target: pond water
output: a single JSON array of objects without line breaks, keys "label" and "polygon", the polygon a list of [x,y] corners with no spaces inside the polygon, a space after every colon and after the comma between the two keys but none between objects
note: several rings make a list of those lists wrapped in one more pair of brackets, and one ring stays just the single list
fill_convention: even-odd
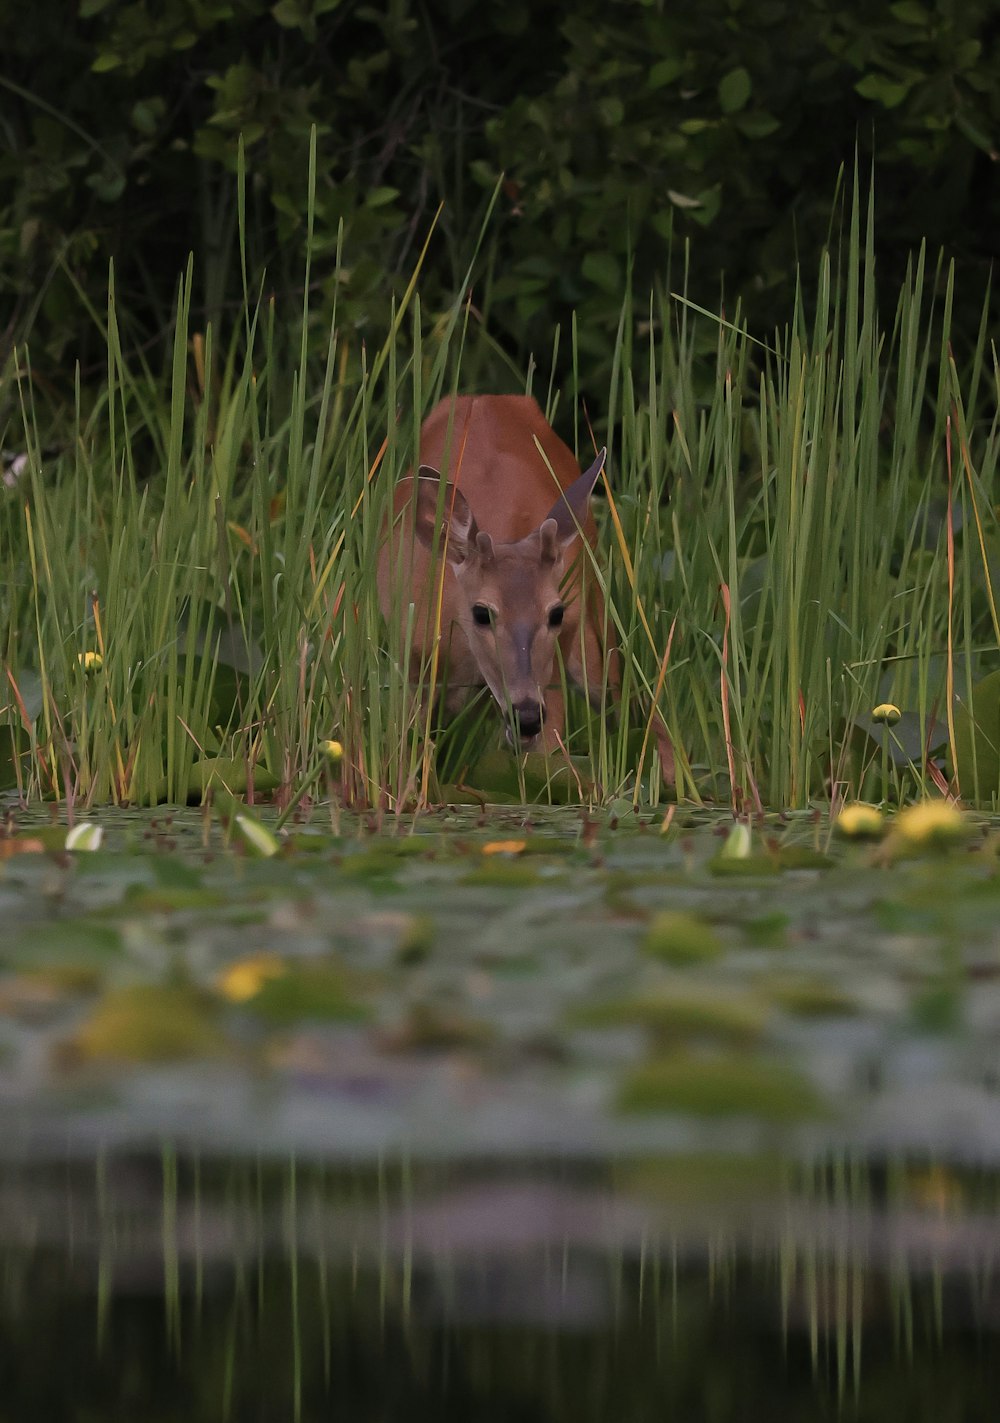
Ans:
[{"label": "pond water", "polygon": [[965,841],[932,855],[832,841],[825,815],[768,816],[739,847],[727,842],[728,816],[676,811],[668,827],[632,815],[507,808],[447,811],[379,826],[318,810],[270,857],[251,854],[256,833],[190,812],[93,814],[104,833],[98,850],[69,853],[46,812],[12,813],[0,853],[0,1250],[6,1415],[82,1418],[652,1418],[991,1417],[990,1390],[1000,1379],[1000,860],[997,822],[971,821]]}]

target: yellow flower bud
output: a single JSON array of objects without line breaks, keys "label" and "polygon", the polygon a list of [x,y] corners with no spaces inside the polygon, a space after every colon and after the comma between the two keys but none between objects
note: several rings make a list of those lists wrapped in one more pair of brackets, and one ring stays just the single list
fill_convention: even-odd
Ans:
[{"label": "yellow flower bud", "polygon": [[883,832],[884,824],[882,814],[875,806],[861,802],[844,805],[836,820],[835,827],[838,833],[848,838],[857,839],[871,839],[880,837]]},{"label": "yellow flower bud", "polygon": [[267,981],[283,976],[287,971],[287,966],[281,958],[272,954],[260,954],[231,963],[217,978],[216,987],[223,996],[232,1002],[239,1003],[248,1001],[259,993]]},{"label": "yellow flower bud", "polygon": [[334,764],[339,762],[342,758],[344,753],[342,743],[336,740],[328,739],[320,742],[320,748],[325,757]]},{"label": "yellow flower bud", "polygon": [[89,650],[78,654],[78,660],[81,667],[85,673],[89,673],[99,671],[103,666],[103,657],[98,651]]},{"label": "yellow flower bud", "polygon": [[944,799],[936,799],[922,802],[908,807],[899,813],[894,822],[894,833],[901,840],[911,847],[931,847],[945,845],[965,838],[969,831],[969,825],[961,810],[951,802]]},{"label": "yellow flower bud", "polygon": [[900,721],[901,713],[899,707],[891,703],[882,703],[875,707],[871,714],[873,722],[883,723],[889,726],[894,726]]}]

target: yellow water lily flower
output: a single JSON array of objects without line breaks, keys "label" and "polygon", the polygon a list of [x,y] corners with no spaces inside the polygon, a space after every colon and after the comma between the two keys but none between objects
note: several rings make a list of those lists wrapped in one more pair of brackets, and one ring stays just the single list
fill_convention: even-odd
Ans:
[{"label": "yellow water lily flower", "polygon": [[911,805],[899,813],[894,822],[894,834],[908,845],[918,847],[944,845],[964,838],[968,833],[969,825],[962,811],[953,803],[944,799],[934,799]]},{"label": "yellow water lily flower", "polygon": [[876,806],[862,802],[844,805],[836,820],[835,827],[838,833],[848,838],[861,839],[876,838],[882,835],[884,825],[883,816]]},{"label": "yellow water lily flower", "polygon": [[98,652],[93,650],[89,650],[78,654],[78,660],[81,667],[85,673],[89,673],[99,671],[103,666],[103,656]]},{"label": "yellow water lily flower", "polygon": [[341,760],[344,753],[344,749],[342,743],[336,740],[330,739],[320,741],[320,749],[326,758],[331,762],[335,764]]},{"label": "yellow water lily flower", "polygon": [[240,1003],[248,1001],[259,993],[267,981],[281,977],[288,971],[286,963],[276,954],[259,954],[236,961],[226,967],[216,980],[216,986],[219,992],[231,1002]]},{"label": "yellow water lily flower", "polygon": [[873,722],[883,723],[889,726],[897,725],[901,717],[900,708],[894,704],[886,702],[875,707],[871,714]]}]

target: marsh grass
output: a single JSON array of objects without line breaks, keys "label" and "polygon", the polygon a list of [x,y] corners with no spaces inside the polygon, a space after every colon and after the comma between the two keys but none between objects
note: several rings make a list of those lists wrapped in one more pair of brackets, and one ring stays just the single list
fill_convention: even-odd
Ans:
[{"label": "marsh grass", "polygon": [[[971,348],[952,343],[953,271],[918,252],[887,321],[876,304],[873,201],[855,183],[842,241],[826,253],[785,329],[751,334],[739,310],[727,318],[705,312],[682,291],[623,301],[608,397],[609,482],[598,504],[602,548],[595,568],[624,657],[621,714],[598,688],[599,715],[577,700],[568,738],[584,799],[716,799],[740,812],[850,797],[955,790],[956,719],[998,659],[998,362],[983,320]],[[27,351],[15,359],[27,472],[0,496],[0,575],[3,585],[0,775],[26,799],[44,796],[74,803],[181,801],[204,793],[288,797],[318,768],[322,738],[343,743],[338,792],[349,803],[391,810],[435,800],[443,782],[463,781],[498,734],[496,717],[483,699],[443,730],[434,713],[444,669],[432,658],[417,688],[405,678],[411,631],[384,628],[375,596],[375,561],[388,492],[410,466],[421,418],[442,395],[469,388],[485,340],[467,302],[428,316],[419,304],[419,262],[384,341],[364,347],[339,331],[337,311],[312,312],[307,268],[300,312],[285,313],[247,288],[244,320],[230,333],[192,326],[193,261],[178,282],[170,360],[161,372],[124,350],[113,270],[106,314],[93,313],[107,341],[107,377],[96,397],[77,380],[72,442],[51,456]],[[593,448],[575,379],[562,391],[533,370],[525,378],[585,464]],[[996,733],[984,719],[960,768],[962,794],[990,805]],[[884,743],[864,719],[887,698],[905,711],[907,737],[893,735],[893,777],[885,775]],[[320,361],[313,355],[317,322],[328,332]],[[576,328],[567,338],[575,373]]]}]

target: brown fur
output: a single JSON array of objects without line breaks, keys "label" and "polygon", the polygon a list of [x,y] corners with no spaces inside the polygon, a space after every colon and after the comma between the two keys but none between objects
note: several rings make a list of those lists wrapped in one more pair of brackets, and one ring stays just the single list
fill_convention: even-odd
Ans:
[{"label": "brown fur", "polygon": [[[404,478],[394,492],[392,525],[380,550],[377,574],[380,606],[386,618],[397,617],[404,635],[409,601],[415,602],[412,675],[415,681],[434,644],[439,592],[441,601],[441,644],[450,710],[459,706],[472,689],[488,685],[501,706],[519,708],[530,726],[535,711],[545,711],[540,736],[522,738],[522,745],[554,748],[563,732],[564,708],[554,648],[558,642],[569,678],[599,699],[607,656],[609,685],[615,695],[620,681],[615,644],[603,649],[604,606],[577,531],[560,494],[580,479],[580,470],[570,450],[547,424],[535,400],[524,396],[482,396],[443,401],[429,414],[421,429],[419,462],[448,481],[442,500],[439,482],[432,478]],[[594,547],[597,531],[588,505],[581,504],[577,515],[585,538]],[[476,602],[497,610],[492,627],[475,625],[471,608]],[[557,603],[564,608],[562,627],[550,629],[549,616]],[[535,444],[536,437],[556,477],[555,482]],[[438,527],[437,560],[430,546]]]}]

